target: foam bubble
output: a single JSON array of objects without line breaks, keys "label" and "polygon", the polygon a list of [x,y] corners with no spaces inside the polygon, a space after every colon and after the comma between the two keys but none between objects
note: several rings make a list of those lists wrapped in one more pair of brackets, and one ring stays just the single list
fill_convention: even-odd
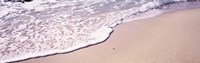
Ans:
[{"label": "foam bubble", "polygon": [[[144,0],[138,1],[124,0],[126,1],[116,0],[109,1],[107,0],[86,0],[60,1],[54,0],[50,2],[38,1],[23,4],[5,4],[9,6],[3,6],[5,7],[9,7],[16,10],[8,11],[3,10],[5,14],[2,13],[3,18],[0,18],[1,21],[0,24],[6,24],[0,27],[0,39],[2,44],[0,44],[1,47],[0,52],[3,52],[0,57],[0,61],[4,62],[8,62],[21,60],[34,57],[49,55],[51,54],[67,52],[79,49],[80,48],[94,44],[96,44],[106,40],[114,30],[112,28],[116,26],[121,23],[136,19],[142,19],[147,17],[151,17],[163,13],[163,10],[159,10],[154,8],[165,3],[172,2],[181,1],[185,0],[166,0],[160,1],[162,0],[156,1]],[[25,6],[31,6],[31,4],[35,4],[32,7],[28,8]],[[27,12],[20,13],[19,11],[23,11],[26,10]],[[11,13],[9,14],[5,16],[6,13]],[[63,4],[67,2],[69,4]],[[7,52],[11,50],[13,52]],[[34,9],[36,10],[29,10]],[[10,49],[8,48],[13,47]],[[130,5],[133,4],[135,5]]]}]

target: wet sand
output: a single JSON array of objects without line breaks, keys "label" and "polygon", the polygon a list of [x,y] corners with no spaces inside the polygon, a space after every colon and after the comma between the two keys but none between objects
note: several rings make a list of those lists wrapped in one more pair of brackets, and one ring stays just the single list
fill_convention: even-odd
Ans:
[{"label": "wet sand", "polygon": [[190,10],[183,10],[175,12],[170,12],[151,18],[150,18],[128,22],[127,22],[118,26],[114,28],[114,31],[110,38],[105,42],[97,45],[86,48],[70,53],[66,54],[62,54],[45,57],[32,59],[20,62],[18,63],[200,63],[200,9],[192,9]]}]

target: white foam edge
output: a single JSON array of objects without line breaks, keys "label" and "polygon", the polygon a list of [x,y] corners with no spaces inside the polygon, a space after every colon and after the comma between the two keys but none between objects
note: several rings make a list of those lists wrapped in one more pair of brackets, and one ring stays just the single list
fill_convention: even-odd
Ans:
[{"label": "white foam edge", "polygon": [[[196,8],[200,8],[200,6],[190,5],[189,6],[191,7],[186,7],[188,6],[184,7],[185,6],[182,7],[171,9],[152,9],[146,12],[142,13],[138,15],[134,15],[130,17],[125,18],[125,19],[122,23],[133,21],[143,19],[151,18],[162,14],[168,12],[182,10],[191,9]],[[185,2],[188,3],[199,3],[197,2]],[[176,6],[176,5],[175,4],[175,6]],[[170,8],[170,7],[169,6],[169,8]]]},{"label": "white foam edge", "polygon": [[[127,16],[131,15],[130,14],[130,13],[143,12],[145,13],[138,14],[140,15],[134,15],[129,17],[125,17],[121,18],[125,20],[120,22],[121,21],[117,21],[113,23],[110,25],[108,26],[113,27],[114,27],[122,23],[127,22],[134,20],[136,20],[148,18],[156,16],[163,13],[163,12],[158,9],[155,9],[149,10],[149,9],[154,8],[157,6],[161,5],[161,4],[155,1],[153,2],[149,2],[141,6],[138,11],[132,11],[129,13],[123,14]],[[145,12],[147,9],[148,10],[150,11]]]},{"label": "white foam edge", "polygon": [[137,20],[149,18],[154,17],[158,15],[162,14],[166,11],[164,11],[157,9],[153,9],[144,13],[142,13],[138,15],[132,17],[128,17],[128,19],[124,20],[123,23],[132,21]]},{"label": "white foam edge", "polygon": [[[40,56],[45,56],[58,53],[63,53],[73,51],[77,49],[79,49],[87,46],[101,42],[107,39],[110,35],[110,34],[113,30],[112,28],[108,27],[104,27],[100,28],[97,32],[92,33],[92,37],[94,35],[95,38],[95,35],[93,34],[101,33],[102,35],[99,36],[98,40],[97,40],[90,42],[79,44],[73,47],[71,47],[65,50],[56,50],[48,52],[46,53],[45,51],[45,55],[43,52],[37,53],[39,54],[34,53],[34,55],[30,54],[26,54],[26,55],[20,57],[7,60],[3,61],[0,61],[1,62],[9,62],[22,60],[30,58],[32,58]],[[128,19],[124,21],[123,22],[123,23],[135,20],[150,18],[161,14],[165,12],[158,9],[154,9],[152,10],[151,10],[145,13],[141,14],[140,15],[135,17],[132,19]],[[115,26],[118,24],[113,25]]]},{"label": "white foam edge", "polygon": [[110,33],[114,30],[111,28],[107,27],[103,27],[101,28],[97,31],[93,33],[92,32],[92,36],[96,37],[95,36],[94,34],[98,33],[102,33],[99,35],[102,35],[97,38],[98,40],[93,41],[80,44],[77,45],[66,49],[64,50],[56,50],[47,52],[43,52],[31,54],[26,54],[20,57],[16,57],[16,58],[13,57],[12,59],[1,61],[0,62],[4,63],[9,62],[11,62],[23,60],[36,57],[38,57],[42,56],[40,57],[54,54],[60,53],[64,53],[72,51],[86,47],[92,45],[102,42],[107,39],[110,35]]}]

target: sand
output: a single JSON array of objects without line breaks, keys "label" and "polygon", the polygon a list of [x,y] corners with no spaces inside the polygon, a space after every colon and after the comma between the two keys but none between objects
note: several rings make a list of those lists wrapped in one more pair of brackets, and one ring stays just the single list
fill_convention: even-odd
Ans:
[{"label": "sand", "polygon": [[113,33],[109,39],[103,43],[93,46],[76,51],[71,53],[65,54],[61,54],[45,57],[32,59],[20,62],[18,63],[200,63],[200,13],[200,9],[192,9],[188,10],[183,10],[175,12],[169,12],[155,17],[139,20],[124,23],[114,28],[114,32]]}]

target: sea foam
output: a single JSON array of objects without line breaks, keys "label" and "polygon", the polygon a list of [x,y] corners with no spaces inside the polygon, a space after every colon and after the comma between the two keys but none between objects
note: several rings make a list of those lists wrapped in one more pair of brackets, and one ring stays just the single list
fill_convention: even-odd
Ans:
[{"label": "sea foam", "polygon": [[[185,0],[139,0],[135,1],[129,0],[85,0],[51,0],[53,1],[45,0],[41,0],[39,1],[35,1],[28,3],[22,4],[24,3],[6,2],[0,2],[1,7],[0,14],[0,52],[0,62],[10,62],[22,60],[31,58],[44,56],[59,53],[63,53],[70,52],[92,45],[97,44],[106,40],[114,30],[112,28],[119,24],[133,20],[145,18],[154,16],[164,13],[167,7],[162,5],[167,3],[174,2],[187,1]],[[162,9],[155,9],[159,7]],[[182,6],[177,6],[180,7]]]}]

